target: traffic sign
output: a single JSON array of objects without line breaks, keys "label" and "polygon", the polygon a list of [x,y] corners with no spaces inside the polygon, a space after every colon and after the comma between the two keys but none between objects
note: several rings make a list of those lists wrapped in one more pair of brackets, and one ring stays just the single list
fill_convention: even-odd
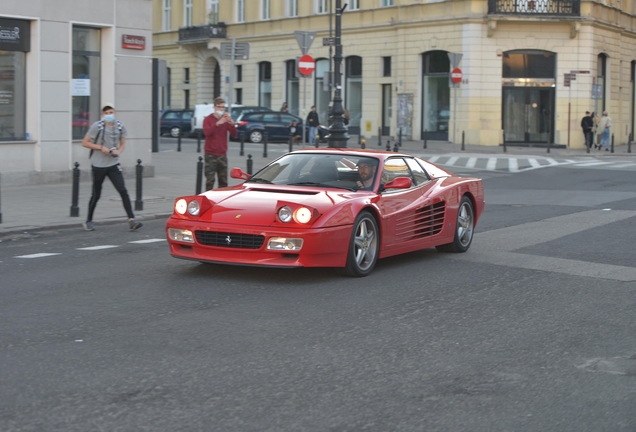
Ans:
[{"label": "traffic sign", "polygon": [[301,50],[302,54],[307,54],[316,36],[316,32],[298,31],[294,31],[294,35],[296,39]]},{"label": "traffic sign", "polygon": [[456,84],[460,83],[462,79],[462,73],[461,69],[456,67],[451,72],[451,81]]},{"label": "traffic sign", "polygon": [[315,69],[315,61],[310,55],[306,54],[299,58],[298,65],[298,71],[304,76],[308,76],[312,74]]}]

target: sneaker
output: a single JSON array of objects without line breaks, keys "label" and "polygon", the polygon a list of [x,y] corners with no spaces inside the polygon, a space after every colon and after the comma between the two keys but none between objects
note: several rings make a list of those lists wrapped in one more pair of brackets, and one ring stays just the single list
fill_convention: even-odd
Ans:
[{"label": "sneaker", "polygon": [[130,221],[129,222],[130,231],[134,231],[142,227],[142,223],[134,220]]},{"label": "sneaker", "polygon": [[82,225],[86,231],[93,231],[95,230],[94,225],[92,221],[84,221]]}]

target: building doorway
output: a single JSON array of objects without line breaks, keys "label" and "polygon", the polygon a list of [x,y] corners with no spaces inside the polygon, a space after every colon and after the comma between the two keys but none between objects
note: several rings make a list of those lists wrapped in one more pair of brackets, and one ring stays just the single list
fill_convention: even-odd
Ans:
[{"label": "building doorway", "polygon": [[502,119],[505,142],[520,145],[545,144],[554,142],[554,117],[556,76],[556,54],[545,51],[523,50],[504,52],[502,74]]}]

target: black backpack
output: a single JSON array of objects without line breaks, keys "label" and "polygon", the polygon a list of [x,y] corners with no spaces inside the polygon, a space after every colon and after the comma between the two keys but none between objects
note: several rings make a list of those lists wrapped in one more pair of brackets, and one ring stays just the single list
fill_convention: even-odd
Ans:
[{"label": "black backpack", "polygon": [[[100,135],[102,135],[102,146],[104,138],[103,135],[105,128],[105,124],[103,120],[99,120],[101,121],[98,121],[98,131],[94,140],[94,143],[97,144],[99,139]],[[123,124],[118,120],[116,120],[116,125],[118,129],[119,133],[119,138],[118,142],[121,138],[122,134],[122,128]],[[89,160],[92,155],[95,149],[91,149],[89,155]]]}]

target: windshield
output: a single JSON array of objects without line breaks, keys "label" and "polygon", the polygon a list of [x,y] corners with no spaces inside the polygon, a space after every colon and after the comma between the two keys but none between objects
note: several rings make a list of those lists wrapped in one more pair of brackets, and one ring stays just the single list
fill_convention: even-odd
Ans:
[{"label": "windshield", "polygon": [[353,190],[372,190],[377,174],[378,159],[373,158],[339,154],[318,154],[305,153],[301,154],[291,154],[282,157],[252,176],[246,183],[263,183],[283,185],[316,186],[338,188]]}]

